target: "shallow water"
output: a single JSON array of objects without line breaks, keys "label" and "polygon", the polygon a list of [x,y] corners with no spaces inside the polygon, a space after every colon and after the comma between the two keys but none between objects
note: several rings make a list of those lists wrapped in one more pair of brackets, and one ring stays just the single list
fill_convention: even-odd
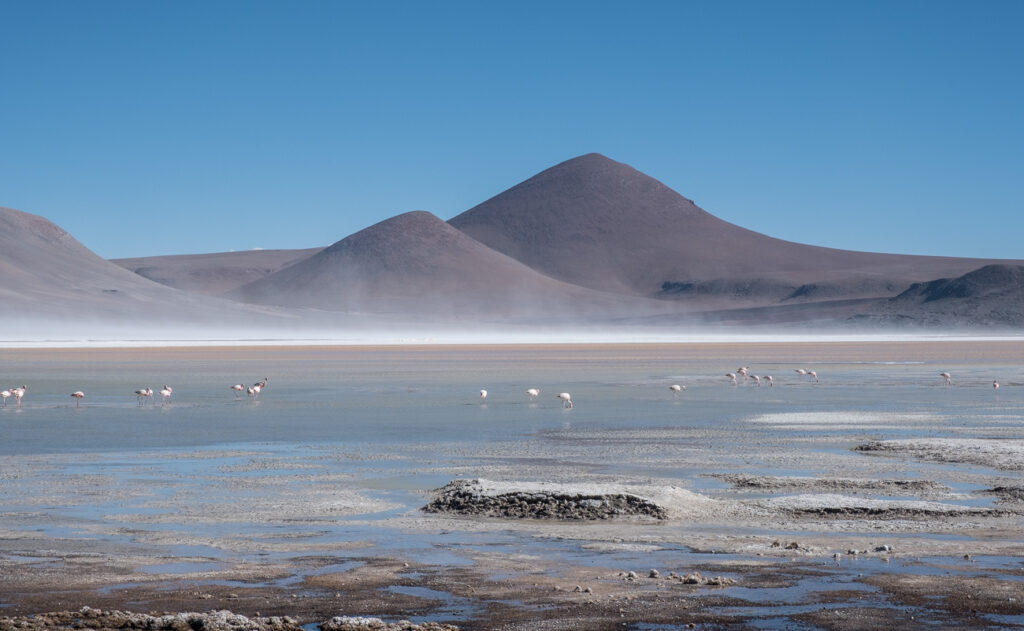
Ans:
[{"label": "shallow water", "polygon": [[[585,479],[668,483],[719,498],[750,499],[788,493],[739,491],[708,474],[739,473],[784,476],[926,479],[947,483],[955,493],[940,501],[967,506],[992,506],[994,498],[974,493],[994,478],[1019,479],[1019,473],[980,464],[953,464],[850,451],[866,441],[919,437],[1024,439],[1024,343],[1004,342],[965,346],[935,342],[917,345],[689,345],[196,349],[0,350],[2,383],[30,385],[22,407],[0,408],[0,529],[145,549],[168,560],[139,568],[146,573],[200,572],[223,560],[282,559],[321,553],[347,556],[402,555],[430,565],[462,565],[481,551],[630,569],[679,568],[739,558],[690,547],[686,526],[665,525],[650,552],[594,550],[579,538],[539,537],[511,526],[479,532],[413,530],[401,519],[418,516],[429,491],[456,477],[569,481]],[[752,374],[775,376],[775,386],[731,385],[725,374],[749,364]],[[879,561],[863,559],[832,569],[842,586],[855,573],[881,569]],[[173,399],[137,405],[133,389],[173,385]],[[255,400],[228,390],[234,382],[252,383],[269,376],[269,387]],[[1016,559],[993,557],[975,562],[974,571],[1021,568]],[[576,406],[565,410],[554,395],[569,391]],[[818,371],[820,384],[794,373],[795,367]],[[87,393],[78,410],[67,393],[76,390]],[[953,372],[954,386],[944,386],[940,371]],[[687,387],[677,398],[667,387],[675,382]],[[874,499],[907,499],[911,497],[860,493]],[[541,388],[540,398],[530,402],[527,387]],[[900,563],[900,571],[931,571]],[[772,534],[745,526],[735,532]]]}]

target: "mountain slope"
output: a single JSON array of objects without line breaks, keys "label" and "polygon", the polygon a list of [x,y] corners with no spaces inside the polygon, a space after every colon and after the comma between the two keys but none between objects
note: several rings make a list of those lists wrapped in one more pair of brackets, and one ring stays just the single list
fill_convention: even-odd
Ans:
[{"label": "mountain slope", "polygon": [[896,297],[872,305],[851,318],[851,322],[866,324],[960,327],[1024,327],[1024,266],[1016,265],[994,264],[985,266],[955,278],[946,278],[915,284]]},{"label": "mountain slope", "polygon": [[562,283],[542,275],[528,267],[481,244],[426,211],[412,211],[375,224],[336,243],[313,256],[228,294],[243,301],[271,305],[316,307],[321,309],[440,316],[459,318],[470,316],[501,319],[579,315],[585,313],[603,314],[632,308],[646,301],[626,300]]},{"label": "mountain slope", "polygon": [[644,296],[711,302],[719,299],[748,305],[769,304],[785,300],[806,301],[892,296],[914,282],[936,277],[962,274],[992,260],[883,254],[837,250],[779,240],[720,220],[656,180],[598,154],[588,154],[556,165],[451,219],[449,223],[475,239],[551,277],[593,289]]},{"label": "mountain slope", "polygon": [[187,294],[144,279],[96,255],[65,231],[43,217],[0,206],[0,320],[25,322],[42,319],[62,320],[67,322],[136,320],[146,322],[213,322],[264,317],[264,311],[226,301]]},{"label": "mountain slope", "polygon": [[295,250],[258,250],[190,255],[177,255],[111,259],[117,265],[155,282],[189,292],[208,295],[221,295],[253,281],[257,280],[315,254],[324,248],[312,248]]}]

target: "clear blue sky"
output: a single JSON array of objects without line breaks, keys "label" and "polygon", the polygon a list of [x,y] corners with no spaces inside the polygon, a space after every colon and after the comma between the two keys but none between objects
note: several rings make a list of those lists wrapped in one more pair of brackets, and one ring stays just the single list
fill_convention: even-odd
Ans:
[{"label": "clear blue sky", "polygon": [[723,219],[784,239],[850,249],[1024,259],[1024,1],[751,2],[348,2],[0,0],[0,204],[46,216],[104,257],[324,246],[401,211],[425,209],[447,219],[564,159],[595,150],[655,177]]}]

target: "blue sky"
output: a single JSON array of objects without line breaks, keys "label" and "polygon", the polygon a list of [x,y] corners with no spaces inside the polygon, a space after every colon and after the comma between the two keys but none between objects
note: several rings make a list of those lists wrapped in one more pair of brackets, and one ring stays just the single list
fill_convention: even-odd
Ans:
[{"label": "blue sky", "polygon": [[46,216],[104,257],[322,246],[400,212],[423,208],[447,219],[564,159],[595,150],[653,176],[723,219],[779,238],[848,249],[1024,259],[1024,2],[523,2],[217,2],[0,0],[0,204]]}]

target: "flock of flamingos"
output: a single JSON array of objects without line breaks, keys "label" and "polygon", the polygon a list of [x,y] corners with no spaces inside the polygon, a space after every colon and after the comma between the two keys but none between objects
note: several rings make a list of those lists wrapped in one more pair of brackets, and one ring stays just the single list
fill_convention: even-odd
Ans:
[{"label": "flock of flamingos", "polygon": [[[233,384],[230,388],[235,393],[237,399],[240,392],[245,391],[253,400],[267,387],[268,377],[264,377],[264,379],[250,386],[239,384]],[[23,385],[19,387],[10,388],[0,391],[0,398],[3,402],[3,407],[7,407],[7,399],[13,396],[16,400],[19,408],[29,386]],[[139,405],[144,405],[146,400],[154,396],[153,388],[145,387],[134,391]],[[161,396],[163,405],[169,403],[174,390],[170,385],[165,385],[156,393]],[[85,392],[78,390],[69,395],[76,400],[76,408],[80,406],[81,399],[85,398]]]},{"label": "flock of flamingos", "polygon": [[[734,372],[724,374],[734,386],[738,385],[742,382],[751,381],[759,388],[762,382],[767,383],[768,387],[774,387],[774,378],[770,375],[761,376],[749,374],[749,367],[744,366],[739,368]],[[821,383],[815,371],[801,368],[794,371],[799,375],[808,376],[816,384]],[[564,408],[573,408],[570,392],[563,392],[554,396],[561,400]],[[687,389],[685,385],[673,384],[668,386],[674,397],[678,397],[681,392]],[[530,388],[525,391],[532,401],[540,395],[540,390],[536,388]],[[944,379],[947,386],[952,384],[951,374],[947,372],[938,373]],[[485,402],[488,395],[487,389],[480,389],[480,402]],[[1000,388],[998,381],[993,381],[993,389]]]},{"label": "flock of flamingos", "polygon": [[[771,375],[758,376],[749,374],[749,367],[744,366],[724,375],[734,385],[750,380],[759,388],[764,381],[770,387],[774,387],[774,381]],[[267,386],[268,376],[251,386],[236,383],[228,388],[234,392],[237,399],[243,390],[254,401]],[[26,384],[0,391],[0,398],[3,402],[3,407],[7,407],[7,399],[13,396],[16,400],[19,408],[28,388]],[[140,406],[144,405],[146,400],[154,395],[153,389],[146,387],[134,391]],[[157,392],[162,398],[162,405],[169,404],[173,391],[171,386],[165,385]],[[569,392],[561,392],[554,396],[562,402],[563,408],[573,408],[573,403]],[[797,374],[811,378],[815,384],[820,383],[817,372],[800,368],[794,370]],[[685,385],[673,384],[668,386],[674,397],[678,397],[680,392],[686,389]],[[85,392],[78,390],[69,395],[76,400],[76,408],[80,406],[81,399],[85,398]],[[532,402],[540,395],[540,389],[530,388],[525,391]],[[942,372],[938,374],[945,380],[945,385],[953,385],[950,372]],[[480,402],[486,401],[489,392],[485,389],[480,389]],[[1000,387],[998,380],[994,380],[992,385],[995,390]]]}]

